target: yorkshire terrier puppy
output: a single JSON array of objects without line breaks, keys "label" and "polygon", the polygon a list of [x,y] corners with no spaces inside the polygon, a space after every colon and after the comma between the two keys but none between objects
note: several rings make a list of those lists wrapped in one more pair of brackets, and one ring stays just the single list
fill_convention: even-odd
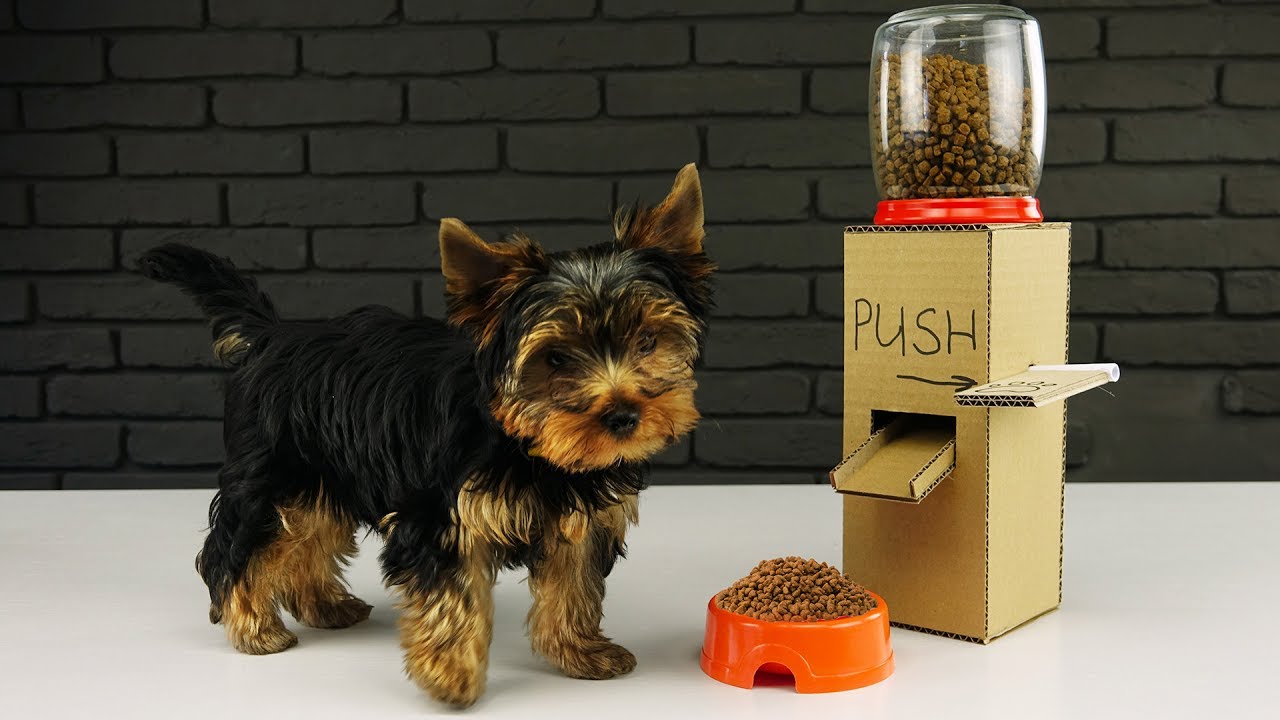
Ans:
[{"label": "yorkshire terrier puppy", "polygon": [[376,305],[325,322],[284,322],[256,283],[224,259],[179,244],[156,247],[140,259],[145,276],[177,285],[194,298],[210,319],[214,354],[229,368],[224,425],[226,456],[209,514],[210,530],[195,564],[210,592],[210,621],[223,624],[233,647],[249,654],[279,653],[298,642],[279,616],[279,605],[310,627],[342,628],[368,618],[371,607],[349,593],[341,571],[356,551],[355,532],[366,526],[383,536],[383,576],[397,594],[406,673],[431,696],[459,707],[473,704],[484,690],[493,617],[492,586],[498,569],[527,566],[533,602],[527,621],[533,648],[569,677],[605,679],[632,671],[636,658],[600,632],[606,576],[625,551],[625,528],[637,520],[637,493],[646,486],[647,459],[691,430],[696,422],[693,368],[703,346],[714,266],[703,251],[703,203],[697,170],[689,164],[661,205],[617,213],[612,241],[569,252],[549,253],[521,234],[490,245],[455,218],[442,221],[439,237],[449,319],[412,319]]}]

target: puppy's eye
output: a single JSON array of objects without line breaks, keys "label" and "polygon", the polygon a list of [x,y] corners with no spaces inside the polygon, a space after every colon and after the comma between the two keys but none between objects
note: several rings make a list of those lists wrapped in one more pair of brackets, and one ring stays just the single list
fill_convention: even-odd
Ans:
[{"label": "puppy's eye", "polygon": [[644,332],[639,338],[637,344],[637,350],[642,355],[646,355],[650,354],[656,349],[657,343],[657,335],[651,332]]},{"label": "puppy's eye", "polygon": [[548,352],[545,359],[547,363],[551,368],[556,369],[563,367],[568,361],[568,357],[564,352],[554,350],[549,352]]}]

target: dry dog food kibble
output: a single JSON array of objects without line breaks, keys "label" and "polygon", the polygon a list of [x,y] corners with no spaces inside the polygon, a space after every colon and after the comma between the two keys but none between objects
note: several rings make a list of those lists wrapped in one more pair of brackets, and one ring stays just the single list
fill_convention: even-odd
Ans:
[{"label": "dry dog food kibble", "polygon": [[939,54],[917,59],[920,65],[909,68],[913,82],[902,84],[903,65],[899,55],[887,57],[888,83],[876,82],[876,86],[887,89],[886,98],[875,97],[872,117],[884,118],[887,128],[873,128],[873,141],[878,179],[883,195],[889,199],[1012,196],[1030,196],[1038,185],[1040,164],[1033,151],[1033,117],[1031,89],[1020,86],[1002,87],[1000,78],[990,73],[987,65],[971,63],[948,55]]},{"label": "dry dog food kibble", "polygon": [[762,561],[746,576],[716,595],[715,602],[723,610],[765,621],[809,622],[861,615],[876,607],[876,601],[865,589],[851,581],[833,566],[810,559],[792,556]]}]

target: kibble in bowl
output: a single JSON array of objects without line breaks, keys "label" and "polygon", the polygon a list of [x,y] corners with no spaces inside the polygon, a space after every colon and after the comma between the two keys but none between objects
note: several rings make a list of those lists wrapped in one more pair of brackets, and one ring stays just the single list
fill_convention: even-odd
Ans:
[{"label": "kibble in bowl", "polygon": [[768,622],[816,622],[863,615],[877,607],[877,601],[868,591],[850,580],[837,569],[828,564],[795,556],[762,561],[747,575],[716,595],[715,605],[725,611]]}]

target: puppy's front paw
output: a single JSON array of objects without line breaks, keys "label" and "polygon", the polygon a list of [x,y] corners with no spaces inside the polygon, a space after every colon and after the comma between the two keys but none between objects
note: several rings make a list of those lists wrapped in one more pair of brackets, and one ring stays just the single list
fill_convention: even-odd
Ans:
[{"label": "puppy's front paw", "polygon": [[264,655],[278,653],[290,648],[297,644],[298,640],[296,636],[281,625],[277,626],[268,625],[253,632],[228,632],[231,643],[236,650],[250,655]]},{"label": "puppy's front paw", "polygon": [[575,646],[564,646],[546,654],[548,659],[566,675],[574,678],[600,680],[612,678],[629,673],[636,667],[636,657],[625,648],[604,638],[600,638]]}]

